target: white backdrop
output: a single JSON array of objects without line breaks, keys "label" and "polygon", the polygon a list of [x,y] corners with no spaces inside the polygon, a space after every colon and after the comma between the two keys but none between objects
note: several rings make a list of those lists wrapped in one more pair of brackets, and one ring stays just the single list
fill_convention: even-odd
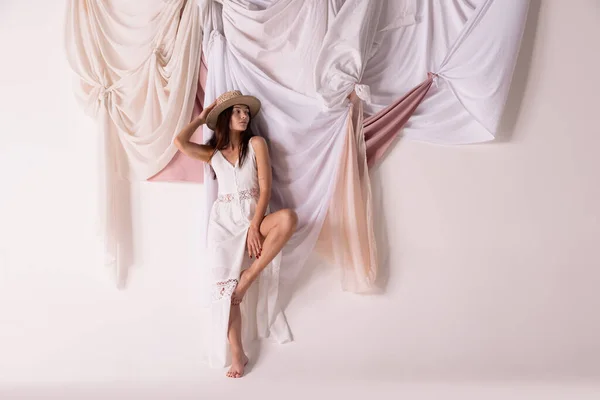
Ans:
[{"label": "white backdrop", "polygon": [[[597,156],[600,140],[597,118],[600,88],[592,70],[600,61],[600,52],[592,51],[593,39],[600,37],[598,5],[590,0],[533,2],[499,143],[446,148],[401,140],[373,175],[380,245],[385,256],[382,268],[388,279],[385,295],[366,297],[340,292],[337,272],[322,266],[308,267],[286,312],[297,342],[280,347],[262,343],[259,360],[243,384],[258,387],[266,382],[361,379],[382,381],[436,379],[600,379],[600,317],[598,313],[600,274],[600,160]],[[0,391],[10,386],[65,382],[78,385],[130,382],[141,385],[162,382],[202,382],[202,391],[223,386],[222,372],[209,370],[199,362],[201,336],[198,289],[202,256],[196,251],[202,210],[201,187],[193,184],[146,183],[132,185],[135,262],[126,291],[116,290],[95,241],[96,129],[75,101],[62,45],[64,2],[24,2],[5,0],[0,2],[0,251]]]}]

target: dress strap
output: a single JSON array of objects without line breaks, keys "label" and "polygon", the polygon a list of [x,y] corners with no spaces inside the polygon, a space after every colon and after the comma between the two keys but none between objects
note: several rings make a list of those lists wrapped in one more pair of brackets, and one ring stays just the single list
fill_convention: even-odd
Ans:
[{"label": "dress strap", "polygon": [[256,159],[255,155],[256,155],[254,148],[252,144],[252,139],[255,137],[251,138],[250,137],[249,143],[249,147],[251,150],[252,155],[253,159]]}]

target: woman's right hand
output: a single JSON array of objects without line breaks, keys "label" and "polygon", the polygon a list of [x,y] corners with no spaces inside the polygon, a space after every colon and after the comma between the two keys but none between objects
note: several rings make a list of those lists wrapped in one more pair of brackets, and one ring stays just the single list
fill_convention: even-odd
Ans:
[{"label": "woman's right hand", "polygon": [[262,250],[262,244],[264,240],[261,234],[258,226],[252,224],[249,228],[247,234],[247,250],[250,258],[259,258],[261,254]]},{"label": "woman's right hand", "polygon": [[217,101],[215,100],[213,103],[203,109],[201,113],[199,114],[197,118],[202,124],[206,123],[206,119],[208,115],[216,105]]}]

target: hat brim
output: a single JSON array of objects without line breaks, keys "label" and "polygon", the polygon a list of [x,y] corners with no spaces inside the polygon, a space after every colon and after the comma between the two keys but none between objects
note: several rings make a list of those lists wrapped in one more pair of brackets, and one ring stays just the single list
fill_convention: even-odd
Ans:
[{"label": "hat brim", "polygon": [[251,117],[253,118],[260,110],[261,106],[260,100],[253,96],[243,95],[225,101],[219,104],[212,109],[208,115],[206,119],[206,124],[210,130],[215,130],[218,117],[224,110],[235,105],[245,105],[249,107]]}]

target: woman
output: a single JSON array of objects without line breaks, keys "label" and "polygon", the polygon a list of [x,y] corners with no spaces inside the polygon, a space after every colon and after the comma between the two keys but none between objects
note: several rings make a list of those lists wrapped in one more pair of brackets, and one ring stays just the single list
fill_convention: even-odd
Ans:
[{"label": "woman", "polygon": [[[260,109],[260,101],[254,97],[242,95],[240,91],[232,91],[223,94],[175,137],[175,144],[183,154],[210,163],[218,182],[219,195],[211,210],[209,222],[208,237],[209,250],[212,254],[212,271],[215,282],[213,297],[213,335],[223,337],[223,349],[218,339],[210,352],[226,352],[228,340],[231,357],[231,367],[227,373],[228,377],[238,378],[242,376],[248,359],[244,352],[241,335],[242,322],[240,305],[247,291],[264,269],[279,261],[282,248],[295,231],[297,220],[296,213],[288,208],[268,214],[268,208],[271,192],[272,174],[267,144],[262,137],[254,135],[250,128],[250,121]],[[207,144],[201,145],[190,141],[192,134],[204,123],[215,132]],[[249,258],[252,264],[246,269],[244,260]],[[279,269],[278,263],[274,268]]]}]

